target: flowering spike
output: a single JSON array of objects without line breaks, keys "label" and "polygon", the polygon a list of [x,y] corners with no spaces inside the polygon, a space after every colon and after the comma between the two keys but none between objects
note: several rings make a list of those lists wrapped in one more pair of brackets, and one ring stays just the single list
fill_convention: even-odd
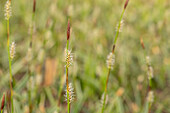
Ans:
[{"label": "flowering spike", "polygon": [[147,71],[148,77],[149,80],[153,78],[154,77],[153,70],[152,66],[149,66],[148,69],[148,73]]},{"label": "flowering spike", "polygon": [[3,111],[5,103],[5,94],[3,94],[3,96],[1,104],[1,111]]},{"label": "flowering spike", "polygon": [[68,20],[67,33],[67,40],[69,40],[70,36],[70,21]]},{"label": "flowering spike", "polygon": [[33,5],[33,13],[35,13],[36,7],[36,0],[34,0]]},{"label": "flowering spike", "polygon": [[107,66],[109,69],[113,69],[113,66],[115,62],[115,55],[111,52],[107,57],[106,64],[107,62]]},{"label": "flowering spike", "polygon": [[[101,104],[103,107],[104,101],[104,94],[102,94],[101,100]],[[105,106],[108,102],[108,95],[106,95],[105,104]]]},{"label": "flowering spike", "polygon": [[65,53],[65,59],[66,65],[64,66],[68,68],[70,65],[72,65],[73,61],[73,56],[71,52],[71,50],[67,50],[66,48]]},{"label": "flowering spike", "polygon": [[10,1],[7,1],[5,5],[5,10],[4,8],[5,14],[4,15],[6,20],[10,20],[8,19],[10,18],[12,14],[11,3]]},{"label": "flowering spike", "polygon": [[12,42],[10,50],[10,58],[13,59],[15,55],[15,42]]},{"label": "flowering spike", "polygon": [[118,24],[117,23],[116,30],[116,31],[121,32],[122,32],[123,27],[124,23],[124,20],[120,20],[122,21]]},{"label": "flowering spike", "polygon": [[[74,101],[75,97],[74,99],[75,96],[74,89],[72,86],[72,83],[69,83],[68,91],[69,93],[69,101],[70,103]],[[65,98],[65,101],[67,101],[67,88],[65,91],[65,96],[64,94]]]},{"label": "flowering spike", "polygon": [[143,49],[145,49],[144,42],[143,43],[143,38],[140,38],[140,42]]},{"label": "flowering spike", "polygon": [[128,4],[129,0],[126,0],[124,7],[125,10]]},{"label": "flowering spike", "polygon": [[149,91],[148,96],[147,98],[148,102],[153,103],[154,99],[154,92],[153,91]]}]

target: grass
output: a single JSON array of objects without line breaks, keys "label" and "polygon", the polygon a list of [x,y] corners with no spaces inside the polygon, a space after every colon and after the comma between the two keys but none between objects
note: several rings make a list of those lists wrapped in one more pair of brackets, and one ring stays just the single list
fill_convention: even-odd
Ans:
[{"label": "grass", "polygon": [[[69,84],[71,81],[76,96],[75,101],[70,104],[71,113],[101,113],[101,105],[100,100],[105,88],[106,78],[108,73],[108,69],[106,65],[106,55],[110,52],[109,48],[113,46],[113,37],[115,34],[115,27],[120,19],[125,0],[119,1],[121,0],[111,1],[107,0],[103,1],[99,0],[92,1],[88,0],[84,1],[74,0],[67,2],[61,0],[45,1],[36,0],[36,7],[35,21],[36,29],[33,37],[32,50],[33,56],[31,62],[32,73],[34,77],[33,82],[33,88],[31,97],[33,101],[33,112],[52,113],[57,112],[65,113],[68,111],[64,96],[65,92],[65,62],[63,54],[67,42],[66,41],[67,22],[69,17],[71,24],[71,39],[68,46],[73,50],[74,62],[73,66],[69,67]],[[148,82],[146,69],[147,67],[144,57],[144,53],[140,43],[140,37],[143,37],[147,53],[152,59],[152,65],[154,70],[153,87],[155,99],[151,108],[151,113],[166,113],[170,112],[169,108],[170,104],[169,95],[169,83],[170,73],[169,69],[170,65],[169,40],[168,41],[169,29],[169,2],[165,0],[151,1],[134,1],[130,0],[124,16],[124,26],[116,43],[115,60],[114,69],[110,72],[107,93],[108,97],[108,101],[104,111],[106,113],[143,113],[147,107],[146,103]],[[24,113],[29,112],[27,81],[29,80],[27,59],[26,58],[30,40],[30,35],[28,35],[29,26],[32,21],[32,15],[33,1],[27,1],[19,0],[17,2],[12,0],[12,16],[10,19],[10,36],[11,42],[15,41],[17,45],[16,48],[16,53],[11,66],[14,79],[13,86],[14,108],[17,113]],[[2,1],[0,5],[1,14],[0,15],[0,31],[0,57],[0,96],[2,99],[2,94],[9,90],[9,69],[7,48],[6,29],[6,21],[4,18],[4,6],[6,1]],[[4,110],[6,111],[7,107],[5,106]]]}]

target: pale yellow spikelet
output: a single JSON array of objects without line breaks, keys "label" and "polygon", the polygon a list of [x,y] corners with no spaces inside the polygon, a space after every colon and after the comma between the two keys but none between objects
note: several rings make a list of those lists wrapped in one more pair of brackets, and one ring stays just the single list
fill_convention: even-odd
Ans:
[{"label": "pale yellow spikelet", "polygon": [[152,66],[149,66],[148,69],[148,73],[147,71],[148,77],[149,80],[153,78],[154,77],[153,70]]},{"label": "pale yellow spikelet", "polygon": [[148,96],[147,98],[148,102],[153,103],[154,99],[154,92],[153,91],[149,91]]},{"label": "pale yellow spikelet", "polygon": [[154,77],[152,65],[151,67],[151,61],[149,56],[146,56],[146,63],[148,67],[148,73],[147,71],[148,77],[149,80],[153,78]]},{"label": "pale yellow spikelet", "polygon": [[4,8],[5,14],[4,15],[6,20],[10,20],[8,19],[12,16],[12,12],[11,3],[10,1],[7,1],[5,5],[5,10]]},{"label": "pale yellow spikelet", "polygon": [[151,65],[150,57],[148,56],[146,56],[146,63],[147,65]]},{"label": "pale yellow spikelet", "polygon": [[[103,106],[104,102],[104,94],[103,92],[101,99],[101,106]],[[106,93],[105,106],[108,102],[108,95]]]},{"label": "pale yellow spikelet", "polygon": [[67,50],[66,48],[65,53],[65,61],[66,63],[65,67],[67,67],[67,68],[73,64],[73,56],[71,52],[71,50]]},{"label": "pale yellow spikelet", "polygon": [[10,57],[12,61],[15,56],[15,42],[12,42],[10,50]]},{"label": "pale yellow spikelet", "polygon": [[116,28],[116,32],[119,31],[117,32],[122,32],[123,27],[124,23],[124,20],[120,20],[122,21],[118,24],[117,24]]},{"label": "pale yellow spikelet", "polygon": [[108,54],[110,55],[107,56],[107,61],[106,59],[107,66],[109,69],[113,69],[113,68],[115,61],[115,56],[112,52]]},{"label": "pale yellow spikelet", "polygon": [[[69,101],[70,103],[74,101],[75,97],[74,89],[72,85],[72,83],[69,83],[68,91],[69,93]],[[65,96],[64,94],[65,98],[66,103],[67,101],[67,88],[65,91]]]}]

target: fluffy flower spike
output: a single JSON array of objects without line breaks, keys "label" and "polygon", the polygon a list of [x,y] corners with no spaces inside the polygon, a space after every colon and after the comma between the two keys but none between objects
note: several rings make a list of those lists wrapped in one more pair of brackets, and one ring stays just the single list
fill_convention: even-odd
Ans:
[{"label": "fluffy flower spike", "polygon": [[12,12],[11,3],[10,1],[7,1],[5,5],[5,10],[4,8],[5,14],[4,15],[6,20],[10,20],[8,19],[12,16]]},{"label": "fluffy flower spike", "polygon": [[109,69],[113,69],[113,66],[115,62],[115,55],[111,52],[107,57],[106,64],[107,62],[107,66]]},{"label": "fluffy flower spike", "polygon": [[[102,94],[101,100],[101,104],[103,107],[104,99],[104,94]],[[108,102],[108,95],[106,95],[105,106]]]},{"label": "fluffy flower spike", "polygon": [[153,91],[149,91],[148,96],[147,98],[148,102],[153,103],[154,99],[154,95]]},{"label": "fluffy flower spike", "polygon": [[[72,86],[72,83],[69,83],[68,91],[69,93],[69,101],[70,103],[74,101],[75,97],[74,99],[75,96],[74,89]],[[64,94],[65,98],[65,101],[67,101],[67,88],[65,91],[65,96]]]},{"label": "fluffy flower spike", "polygon": [[65,53],[65,59],[66,65],[64,66],[68,68],[70,65],[74,64],[73,63],[73,56],[71,52],[71,50],[67,50],[66,48]]},{"label": "fluffy flower spike", "polygon": [[10,55],[11,61],[15,56],[15,42],[12,42],[10,50]]},{"label": "fluffy flower spike", "polygon": [[119,31],[117,32],[122,32],[123,26],[124,24],[124,20],[121,20],[121,22],[117,24],[116,28],[116,32]]},{"label": "fluffy flower spike", "polygon": [[148,55],[146,58],[146,63],[148,67],[148,73],[147,71],[148,77],[149,80],[153,78],[154,77],[153,70],[152,66],[151,65],[150,57]]}]

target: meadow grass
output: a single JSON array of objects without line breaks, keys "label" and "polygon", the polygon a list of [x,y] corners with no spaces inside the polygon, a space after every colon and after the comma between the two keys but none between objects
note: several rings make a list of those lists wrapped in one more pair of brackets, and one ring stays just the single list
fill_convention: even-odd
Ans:
[{"label": "meadow grass", "polygon": [[[45,1],[36,0],[29,1],[20,0],[16,1],[12,1],[12,17],[8,9],[5,20],[2,12],[0,15],[0,38],[0,72],[0,96],[3,100],[3,94],[5,94],[5,103],[1,112],[8,113],[13,109],[13,113],[70,113],[102,113],[100,112],[110,113],[169,113],[170,100],[169,99],[169,80],[170,76],[169,41],[167,38],[169,34],[169,2],[165,0],[153,1],[130,1],[127,8],[128,0],[117,0],[113,1],[107,0],[102,1],[98,0],[92,1],[88,0],[84,1],[74,0],[68,1],[59,0]],[[142,36],[145,42],[144,51],[141,47],[139,39]],[[5,3],[7,1],[2,1],[0,5],[0,11],[3,12]],[[74,55],[74,65],[70,66],[70,61],[72,61]],[[29,24],[31,29],[28,36],[28,28]],[[70,28],[66,34],[66,27]],[[102,107],[100,102],[102,93]],[[34,29],[34,23],[36,23],[36,29]],[[154,77],[151,76],[154,69]],[[63,63],[63,53],[65,54]],[[107,48],[112,47],[111,51]],[[121,7],[123,3],[123,12]],[[68,25],[68,17],[70,23]],[[114,38],[113,35],[116,29]],[[17,45],[15,46],[14,39]],[[107,60],[105,59],[108,53]],[[8,51],[5,50],[6,46]],[[66,40],[69,36],[70,38]]]}]

